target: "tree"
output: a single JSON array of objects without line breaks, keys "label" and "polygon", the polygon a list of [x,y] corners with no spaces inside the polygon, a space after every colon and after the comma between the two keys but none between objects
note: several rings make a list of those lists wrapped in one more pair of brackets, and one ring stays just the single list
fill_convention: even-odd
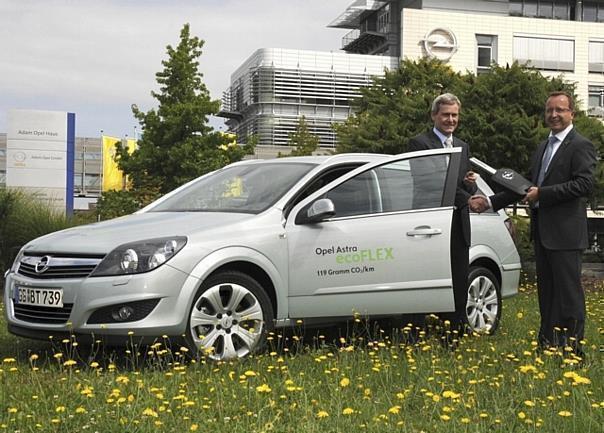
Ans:
[{"label": "tree", "polygon": [[559,78],[546,78],[535,70],[526,68],[516,63],[503,67],[493,64],[489,73],[477,75],[468,74],[463,77],[468,83],[463,94],[459,95],[463,106],[460,129],[455,134],[470,144],[473,155],[495,167],[512,167],[519,172],[525,173],[529,170],[531,156],[539,144],[547,135],[548,129],[543,122],[544,103],[549,93],[555,90],[564,90],[574,94],[574,86],[565,82]]},{"label": "tree", "polygon": [[155,75],[159,86],[159,92],[152,91],[151,95],[158,101],[158,107],[145,112],[141,111],[136,105],[132,106],[133,114],[140,124],[143,132],[137,148],[131,155],[124,146],[118,145],[116,160],[121,170],[127,175],[138,198],[148,202],[153,198],[170,191],[196,177],[242,159],[245,155],[253,152],[253,145],[240,146],[231,142],[230,138],[208,125],[208,116],[216,114],[219,109],[219,100],[211,100],[209,92],[203,82],[198,60],[202,53],[204,41],[190,34],[189,24],[185,24],[180,33],[180,41],[177,47],[167,46],[168,59],[161,62],[164,69]]},{"label": "tree", "polygon": [[340,152],[363,152],[397,154],[405,151],[410,138],[428,129],[431,124],[429,112],[432,100],[438,95],[445,92],[458,93],[465,84],[460,75],[438,60],[430,59],[423,59],[418,61],[404,60],[398,69],[386,71],[384,77],[375,78],[371,86],[361,89],[361,97],[353,102],[354,114],[345,123],[335,126],[339,144],[336,149]]},{"label": "tree", "polygon": [[[548,129],[543,122],[544,102],[551,91],[562,90],[574,94],[574,84],[566,82],[563,78],[546,78],[538,71],[521,66],[516,63],[504,67],[493,65],[490,72],[476,76],[470,73],[463,75],[453,73],[451,69],[437,60],[403,61],[399,70],[386,72],[385,77],[375,79],[371,86],[362,90],[362,97],[353,104],[358,111],[343,124],[336,127],[339,142],[337,150],[341,152],[366,152],[397,153],[405,151],[408,139],[433,127],[428,111],[433,98],[442,93],[448,92],[455,93],[463,103],[459,127],[455,134],[470,144],[472,155],[495,167],[510,167],[521,173],[528,172],[531,156],[539,144],[547,135]],[[577,111],[574,122],[578,130],[593,142],[599,154],[604,153],[604,125],[596,119],[587,117],[583,111]],[[595,174],[597,183],[591,205],[604,202],[604,167],[599,163]]]},{"label": "tree", "polygon": [[289,154],[283,154],[279,151],[278,157],[294,156],[304,156],[311,155],[317,148],[319,144],[319,137],[311,133],[308,128],[308,124],[304,116],[301,116],[294,132],[289,134],[289,145],[295,147]]}]

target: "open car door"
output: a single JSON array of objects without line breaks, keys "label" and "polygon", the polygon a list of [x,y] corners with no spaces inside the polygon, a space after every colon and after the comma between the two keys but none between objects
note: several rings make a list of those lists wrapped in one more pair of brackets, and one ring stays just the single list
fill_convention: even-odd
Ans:
[{"label": "open car door", "polygon": [[354,314],[369,315],[454,311],[450,255],[451,221],[461,153],[460,147],[407,153],[385,158],[362,166],[336,179],[297,204],[289,214],[286,223],[289,265],[289,317],[326,317],[349,316]]}]

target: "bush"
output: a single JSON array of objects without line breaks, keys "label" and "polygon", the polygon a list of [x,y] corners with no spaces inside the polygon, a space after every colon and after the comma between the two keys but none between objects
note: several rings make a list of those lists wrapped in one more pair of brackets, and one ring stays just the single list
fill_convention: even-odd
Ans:
[{"label": "bush", "polygon": [[526,269],[526,265],[534,262],[534,251],[532,242],[530,238],[530,218],[522,215],[511,215],[510,218],[513,222],[515,229],[515,242],[522,264]]}]

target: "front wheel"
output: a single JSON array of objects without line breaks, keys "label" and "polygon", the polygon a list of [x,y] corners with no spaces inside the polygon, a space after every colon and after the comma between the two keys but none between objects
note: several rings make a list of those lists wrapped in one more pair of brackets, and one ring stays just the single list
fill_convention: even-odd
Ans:
[{"label": "front wheel", "polygon": [[266,333],[273,329],[273,310],[270,300],[258,282],[247,275],[236,271],[229,271],[220,273],[210,277],[204,282],[198,291],[190,311],[186,335],[187,344],[198,353],[215,360],[225,360],[242,358],[261,349],[266,341]]},{"label": "front wheel", "polygon": [[492,272],[488,269],[483,267],[471,267],[469,274],[468,298],[466,306],[466,320],[471,330],[480,333],[494,334],[500,322],[502,304],[500,286],[499,282]]}]

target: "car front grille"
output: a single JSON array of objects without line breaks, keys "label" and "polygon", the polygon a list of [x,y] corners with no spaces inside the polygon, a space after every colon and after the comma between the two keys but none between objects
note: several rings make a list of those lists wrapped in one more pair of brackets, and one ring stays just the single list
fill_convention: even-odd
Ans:
[{"label": "car front grille", "polygon": [[15,318],[20,320],[34,323],[55,324],[59,325],[68,322],[73,305],[74,304],[64,304],[64,308],[57,308],[37,306],[16,304],[13,304]]},{"label": "car front grille", "polygon": [[18,270],[18,274],[35,279],[54,279],[83,278],[87,277],[94,269],[102,259],[102,256],[79,257],[69,257],[58,255],[49,254],[43,255],[39,254],[37,255],[26,255],[21,258]]}]

